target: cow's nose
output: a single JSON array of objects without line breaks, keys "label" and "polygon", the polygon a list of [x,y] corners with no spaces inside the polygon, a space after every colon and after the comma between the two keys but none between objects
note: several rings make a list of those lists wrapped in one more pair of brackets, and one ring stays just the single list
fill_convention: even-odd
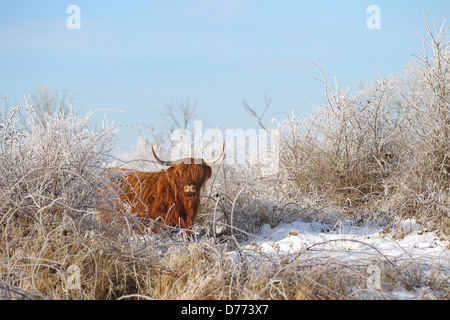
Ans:
[{"label": "cow's nose", "polygon": [[184,186],[184,192],[187,193],[191,193],[196,192],[196,188],[195,185],[188,185]]}]

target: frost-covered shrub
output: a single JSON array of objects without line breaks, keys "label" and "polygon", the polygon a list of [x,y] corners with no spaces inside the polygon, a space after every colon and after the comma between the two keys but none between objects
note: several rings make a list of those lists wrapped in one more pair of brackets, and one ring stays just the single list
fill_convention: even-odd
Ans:
[{"label": "frost-covered shrub", "polygon": [[39,114],[27,101],[25,105],[19,105],[10,111],[4,122],[0,124],[0,215],[0,287],[3,293],[22,292],[26,298],[47,297],[70,292],[64,290],[64,279],[68,267],[73,265],[80,269],[89,259],[89,252],[93,253],[98,245],[90,246],[89,235],[97,229],[96,211],[102,206],[109,205],[110,198],[105,190],[105,179],[103,173],[110,162],[117,135],[117,128],[106,124],[97,132],[91,131],[87,125],[92,112],[78,118],[71,110],[67,113],[62,111],[57,114]]},{"label": "frost-covered shrub", "polygon": [[[20,105],[13,109],[7,122],[1,125],[0,138],[0,173],[2,177],[0,184],[0,188],[2,223],[7,222],[12,216],[39,221],[43,226],[61,221],[64,216],[81,217],[87,212],[98,209],[102,200],[98,195],[98,188],[102,181],[101,174],[110,161],[117,133],[115,127],[106,127],[98,132],[91,131],[87,125],[92,112],[78,119],[72,112],[53,115],[46,114],[38,116],[33,107],[27,104],[26,106]],[[27,124],[20,126],[19,121]]]},{"label": "frost-covered shrub", "polygon": [[415,174],[408,174],[409,186],[416,191],[426,191],[431,182],[437,190],[450,187],[450,47],[450,43],[446,33],[448,28],[443,24],[438,32],[433,33],[427,21],[430,40],[424,42],[424,47],[411,65],[410,71],[406,76],[404,93],[400,102],[400,108],[408,124],[408,152],[405,156],[405,164],[411,172],[416,170]]},{"label": "frost-covered shrub", "polygon": [[342,201],[348,198],[352,200],[363,199],[368,196],[381,194],[384,190],[384,182],[392,170],[398,150],[399,128],[399,120],[392,115],[389,105],[396,93],[397,77],[380,77],[372,86],[366,85],[356,96],[351,96],[348,91],[342,91],[330,88],[319,68],[323,78],[320,82],[324,85],[327,104],[317,107],[309,116],[301,118],[297,117],[293,114],[280,124],[280,130],[282,134],[281,159],[285,172],[294,181],[303,192],[319,194],[326,194],[330,197]]},{"label": "frost-covered shrub", "polygon": [[397,107],[402,118],[407,125],[404,128],[403,153],[401,153],[399,170],[389,181],[394,209],[401,214],[412,214],[421,218],[425,221],[433,221],[444,230],[450,230],[450,97],[450,43],[447,34],[448,26],[443,25],[438,29],[433,22],[434,31],[426,20],[429,37],[428,41],[424,40],[424,47],[408,67],[402,80],[401,94],[397,102]]}]

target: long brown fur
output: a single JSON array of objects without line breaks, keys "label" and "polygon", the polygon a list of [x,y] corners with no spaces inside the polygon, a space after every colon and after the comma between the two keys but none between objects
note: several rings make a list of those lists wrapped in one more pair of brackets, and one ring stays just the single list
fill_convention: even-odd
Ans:
[{"label": "long brown fur", "polygon": [[[187,230],[191,228],[198,213],[200,202],[200,192],[207,180],[211,177],[212,171],[211,167],[205,164],[200,161],[189,158],[179,160],[170,168],[156,172],[128,171],[124,169],[113,169],[122,171],[123,176],[119,178],[114,178],[114,184],[120,188],[119,196],[122,203],[127,210],[121,210],[133,215],[139,219],[141,226],[149,227],[152,220],[169,226]],[[102,209],[101,215],[104,221],[110,220],[113,214]],[[153,232],[158,232],[159,228],[153,227]]]}]

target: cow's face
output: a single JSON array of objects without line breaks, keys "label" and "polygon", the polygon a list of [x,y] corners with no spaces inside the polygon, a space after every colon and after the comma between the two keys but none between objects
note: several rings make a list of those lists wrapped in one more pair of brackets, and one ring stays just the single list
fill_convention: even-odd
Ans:
[{"label": "cow's face", "polygon": [[172,180],[178,189],[179,189],[186,199],[191,200],[198,198],[201,189],[204,185],[207,180],[211,177],[212,171],[211,167],[205,164],[196,164],[195,159],[183,159],[175,162],[173,167],[169,168],[168,173],[172,176]]},{"label": "cow's face", "polygon": [[186,158],[175,161],[163,161],[157,156],[152,145],[152,152],[157,162],[165,166],[170,166],[166,173],[167,173],[168,177],[171,182],[172,186],[175,190],[176,196],[181,195],[184,199],[188,200],[189,206],[191,206],[199,200],[199,194],[201,189],[212,174],[212,168],[208,165],[217,162],[222,157],[225,147],[224,143],[220,154],[213,159],[206,161],[202,159]]}]

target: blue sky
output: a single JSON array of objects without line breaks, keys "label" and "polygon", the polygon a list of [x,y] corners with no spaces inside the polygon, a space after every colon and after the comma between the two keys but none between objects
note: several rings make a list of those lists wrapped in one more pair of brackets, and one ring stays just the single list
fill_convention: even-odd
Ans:
[{"label": "blue sky", "polygon": [[[257,121],[242,111],[242,101],[246,100],[257,111],[263,111],[266,96],[273,100],[265,120],[274,117],[281,120],[293,110],[298,114],[311,112],[311,104],[320,105],[324,100],[323,89],[319,83],[311,78],[319,76],[312,63],[318,64],[331,81],[336,75],[341,88],[352,87],[375,76],[378,69],[382,74],[399,73],[418,50],[426,33],[423,13],[440,24],[450,15],[450,0],[408,1],[348,0],[342,1],[258,0],[195,0],[63,1],[0,0],[0,95],[7,95],[10,106],[23,100],[23,94],[34,94],[38,86],[47,85],[53,89],[75,91],[74,107],[83,111],[111,108],[126,111],[122,113],[107,113],[108,119],[122,125],[155,125],[156,129],[164,128],[164,120],[159,113],[169,101],[189,98],[197,104],[195,119],[221,129],[258,128]],[[81,30],[67,29],[66,22],[70,15],[65,11],[72,3],[80,8]],[[371,4],[379,6],[381,13],[381,29],[370,30],[365,23],[370,15],[366,11]],[[123,141],[123,149],[135,145],[138,130],[124,129],[121,134],[131,135]]]}]

